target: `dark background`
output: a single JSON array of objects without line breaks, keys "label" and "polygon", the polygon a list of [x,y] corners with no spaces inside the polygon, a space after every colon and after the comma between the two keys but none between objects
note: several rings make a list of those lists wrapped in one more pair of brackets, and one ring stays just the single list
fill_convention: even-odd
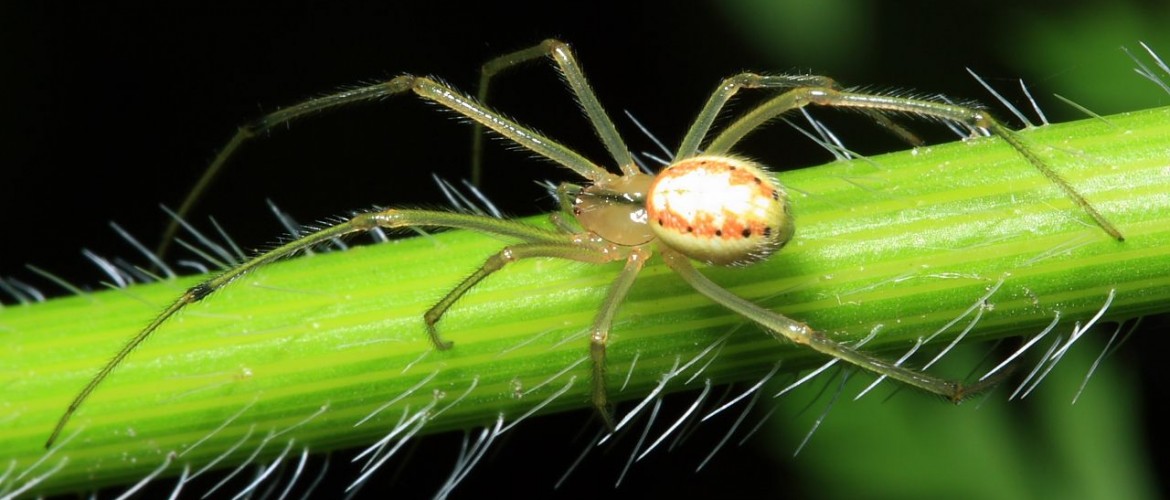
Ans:
[{"label": "dark background", "polygon": [[[741,70],[823,73],[847,82],[992,101],[963,70],[970,66],[1022,105],[1014,79],[1025,78],[1054,122],[1080,116],[1048,96],[1055,90],[1101,113],[1165,104],[1170,98],[1131,73],[1132,64],[1117,47],[1147,41],[1170,56],[1165,30],[1170,10],[1159,2],[1019,8],[1003,2],[942,6],[935,2],[899,2],[897,7],[847,0],[826,3],[819,9],[752,10],[767,2],[610,2],[492,6],[423,2],[327,4],[289,1],[275,6],[174,7],[158,10],[109,5],[0,7],[0,107],[3,138],[0,165],[0,209],[7,214],[0,252],[0,276],[30,282],[53,294],[64,293],[23,267],[32,263],[81,286],[96,287],[104,276],[79,255],[83,247],[109,257],[134,254],[106,225],[113,220],[152,246],[168,220],[157,205],[176,206],[236,126],[282,106],[352,85],[385,80],[403,72],[437,75],[459,88],[473,91],[481,62],[552,36],[572,42],[601,100],[635,150],[652,148],[620,112],[628,110],[669,145],[675,145],[718,79]],[[213,215],[245,248],[268,243],[283,231],[265,207],[268,198],[304,223],[372,205],[442,205],[431,173],[456,181],[468,175],[469,129],[410,96],[316,116],[247,146],[204,198],[193,220]],[[810,494],[788,460],[749,446],[725,455],[700,474],[690,472],[709,448],[695,447],[697,456],[666,454],[636,469],[617,494],[737,492],[771,496]],[[570,439],[590,416],[574,414],[545,419],[501,445],[456,493],[530,493],[545,496],[579,443],[550,451],[548,444]],[[497,80],[491,105],[601,162],[606,155],[549,65],[542,61]],[[484,191],[508,213],[525,216],[553,208],[533,180],[568,178],[550,165],[491,143],[487,152]],[[827,154],[780,126],[745,143],[745,150],[780,170],[830,161]],[[901,146],[857,116],[826,116],[848,145],[865,153]],[[566,496],[609,495],[616,472],[611,466],[577,472]],[[445,476],[458,436],[423,442],[437,451],[436,476]],[[1165,399],[1153,358],[1139,363],[1152,401]],[[406,476],[384,487],[406,496],[434,490]],[[1163,356],[1153,348],[1130,348],[1134,358]],[[948,132],[920,126],[927,137],[947,140]],[[1164,334],[1164,321],[1143,329]]]}]

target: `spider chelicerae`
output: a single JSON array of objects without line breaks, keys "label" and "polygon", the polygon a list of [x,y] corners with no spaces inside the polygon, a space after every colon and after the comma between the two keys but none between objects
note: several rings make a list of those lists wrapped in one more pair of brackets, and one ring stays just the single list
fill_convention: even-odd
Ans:
[{"label": "spider chelicerae", "polygon": [[[811,75],[766,75],[744,72],[725,79],[711,95],[684,137],[671,163],[654,176],[642,172],[593,92],[568,44],[550,40],[497,58],[485,64],[478,101],[435,79],[411,75],[314,99],[277,111],[241,128],[218,155],[179,211],[182,215],[227,159],[251,137],[309,114],[331,108],[411,92],[459,114],[525,148],[577,173],[585,184],[561,183],[556,191],[561,210],[552,215],[553,229],[476,214],[394,208],[358,214],[350,219],[303,236],[258,255],[187,290],[133,338],[81,390],[63,414],[45,445],[50,448],[78,407],[128,354],[178,311],[261,266],[338,237],[377,228],[435,227],[468,229],[516,240],[495,254],[424,314],[425,327],[436,350],[453,348],[435,328],[445,312],[480,281],[514,261],[531,258],[557,258],[596,264],[624,261],[625,266],[613,282],[591,325],[592,401],[608,428],[614,428],[605,380],[607,339],[616,313],[645,263],[657,253],[679,277],[702,295],[756,323],[777,338],[795,342],[876,373],[957,402],[988,387],[995,379],[971,385],[940,379],[838,343],[808,325],[734,295],[699,272],[691,261],[720,266],[745,266],[768,258],[794,236],[794,223],[786,191],[761,164],[732,155],[731,149],[750,132],[785,112],[812,105],[859,109],[902,135],[910,135],[882,115],[883,111],[949,121],[999,136],[1059,187],[1110,235],[1121,241],[1121,234],[1014,133],[983,110],[941,102],[852,91],[826,77]],[[513,66],[542,57],[552,58],[617,166],[618,175],[558,143],[482,105],[491,76]],[[726,103],[743,89],[784,90],[754,106],[707,141],[712,125]]]}]

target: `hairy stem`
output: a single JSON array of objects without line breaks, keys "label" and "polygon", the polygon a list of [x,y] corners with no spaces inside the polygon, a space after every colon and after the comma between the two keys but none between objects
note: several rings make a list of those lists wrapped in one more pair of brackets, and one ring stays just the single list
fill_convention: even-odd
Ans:
[{"label": "hairy stem", "polygon": [[[194,471],[226,454],[217,467],[232,467],[260,448],[256,461],[279,454],[289,442],[318,451],[372,443],[420,410],[421,434],[478,427],[504,418],[590,407],[588,327],[620,265],[591,266],[547,260],[521,262],[488,279],[456,304],[437,326],[455,348],[436,352],[427,338],[422,313],[503,244],[473,233],[455,231],[274,263],[173,317],[95,391],[48,453],[42,444],[66,405],[115,351],[199,276],[0,309],[0,364],[4,414],[0,419],[0,467],[1,495],[45,474],[26,494],[88,491],[106,485],[136,482],[176,454],[164,475],[177,475],[188,463]],[[1063,333],[1098,313],[1113,295],[1101,321],[1118,321],[1170,309],[1170,107],[1027,130],[1022,137],[1127,236],[1121,243],[1106,235],[1054,186],[999,139],[980,139],[782,173],[778,177],[792,190],[798,235],[780,254],[752,268],[701,270],[734,293],[808,323],[841,341],[856,341],[878,332],[865,346],[895,358],[920,339],[961,318],[932,341],[947,344],[977,318],[967,340],[1036,334],[1059,316]],[[801,346],[782,344],[695,293],[656,258],[643,271],[616,317],[607,358],[612,401],[642,399],[672,367],[705,356],[666,387],[669,392],[713,383],[757,380],[783,359],[785,371],[823,364],[825,357]],[[920,355],[907,363],[918,367],[930,358]],[[618,403],[617,418],[633,406]]]}]

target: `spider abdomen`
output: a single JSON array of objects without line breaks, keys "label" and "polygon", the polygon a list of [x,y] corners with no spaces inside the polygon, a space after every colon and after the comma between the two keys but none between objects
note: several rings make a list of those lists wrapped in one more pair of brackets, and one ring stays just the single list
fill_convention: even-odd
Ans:
[{"label": "spider abdomen", "polygon": [[780,248],[792,237],[794,227],[789,211],[787,194],[777,181],[756,163],[742,159],[719,156],[699,156],[674,163],[659,173],[650,187],[647,197],[647,215],[653,231],[663,244],[694,259],[717,265],[745,265],[761,260]]}]

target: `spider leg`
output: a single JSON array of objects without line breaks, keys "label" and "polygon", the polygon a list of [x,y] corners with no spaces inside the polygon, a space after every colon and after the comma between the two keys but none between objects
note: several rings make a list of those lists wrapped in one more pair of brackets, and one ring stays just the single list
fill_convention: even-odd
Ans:
[{"label": "spider leg", "polygon": [[382,211],[359,214],[348,220],[300,237],[256,256],[192,287],[166,308],[142,330],[125,344],[76,396],[58,422],[46,443],[46,448],[51,447],[72,415],[102,381],[138,346],[172,316],[189,305],[199,301],[243,276],[264,265],[332,239],[378,227],[390,229],[412,227],[439,227],[468,229],[522,240],[534,245],[572,245],[576,240],[574,235],[528,225],[521,222],[476,215],[424,210],[388,209]]},{"label": "spider leg", "polygon": [[709,143],[706,152],[714,154],[725,154],[746,135],[780,114],[812,104],[823,106],[841,107],[886,112],[897,112],[957,122],[973,129],[984,129],[1000,137],[1010,145],[1035,168],[1057,186],[1108,234],[1119,241],[1125,240],[1119,230],[1102,215],[1068,182],[1044,162],[1020,136],[995,119],[987,111],[944,103],[899,97],[857,93],[822,87],[802,87],[792,89],[765,102],[748,112],[727,127]]},{"label": "spider leg", "polygon": [[[591,122],[597,134],[625,176],[639,171],[628,148],[617,131],[615,126],[601,105],[584,75],[581,66],[568,44],[554,39],[547,39],[534,46],[503,55],[488,61],[482,66],[478,92],[478,102],[485,103],[488,96],[490,81],[498,74],[515,66],[547,56],[555,62],[586,116]],[[482,125],[477,124],[472,131],[472,183],[478,185],[481,177],[482,165],[483,132]]]},{"label": "spider leg", "polygon": [[558,258],[596,264],[606,263],[622,258],[621,254],[611,246],[597,242],[584,242],[564,241],[559,243],[526,243],[507,246],[499,252],[488,258],[482,266],[460,283],[424,314],[424,319],[429,336],[437,349],[444,350],[452,348],[452,342],[442,340],[435,325],[452,305],[487,276],[501,269],[507,264],[521,259],[537,257]]},{"label": "spider leg", "polygon": [[785,339],[808,347],[873,372],[940,396],[957,403],[972,395],[989,389],[1003,378],[996,377],[970,385],[938,378],[891,362],[854,349],[844,344],[834,341],[802,322],[797,321],[764,308],[732,293],[713,282],[697,271],[686,257],[665,247],[662,251],[664,260],[685,281],[697,291],[719,304],[762,326],[778,339]]},{"label": "spider leg", "polygon": [[[687,132],[675,156],[675,161],[692,157],[698,154],[701,143],[708,133],[715,119],[730,99],[743,89],[774,89],[808,87],[842,89],[836,81],[828,77],[816,75],[764,75],[748,72],[743,72],[724,79],[712,94]],[[912,145],[919,145],[923,142],[916,136],[877,111],[866,113],[876,121]],[[707,152],[719,152],[710,150]]]},{"label": "spider leg", "polygon": [[[218,173],[244,144],[258,135],[278,129],[300,118],[353,103],[368,102],[409,92],[460,114],[481,126],[486,126],[520,146],[570,169],[588,180],[595,181],[612,176],[606,170],[566,147],[493,111],[442,82],[433,79],[407,74],[381,83],[348,90],[302,102],[279,110],[239,127],[231,139],[224,145],[184,200],[164,233],[156,254],[161,257],[165,254],[179,226],[178,220],[188,214]],[[587,95],[591,97],[592,93],[581,77]],[[591,117],[597,112],[586,108]],[[569,54],[567,60],[574,62]]]},{"label": "spider leg", "polygon": [[646,261],[651,257],[652,253],[647,247],[633,247],[626,259],[626,263],[622,272],[612,285],[595,319],[590,331],[591,355],[593,368],[592,385],[592,401],[604,423],[612,432],[615,428],[612,412],[608,399],[605,377],[606,353],[609,332],[616,313]]}]

